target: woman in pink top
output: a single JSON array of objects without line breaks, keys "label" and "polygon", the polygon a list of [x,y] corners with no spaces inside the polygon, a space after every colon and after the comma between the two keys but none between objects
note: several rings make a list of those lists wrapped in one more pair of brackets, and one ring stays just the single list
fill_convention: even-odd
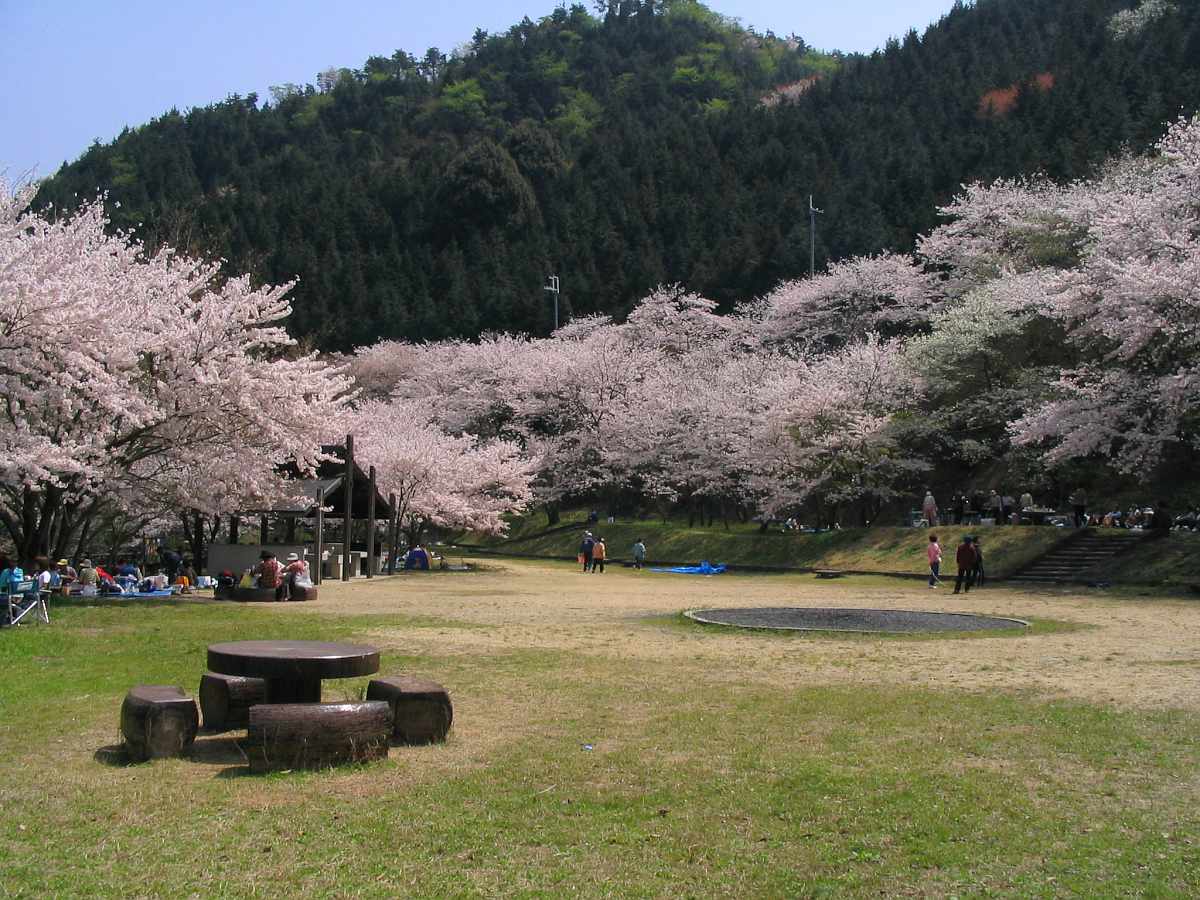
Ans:
[{"label": "woman in pink top", "polygon": [[942,551],[938,543],[936,534],[930,534],[927,552],[930,571],[930,576],[928,584],[930,588],[936,588],[939,584],[939,573],[940,563],[942,556]]}]

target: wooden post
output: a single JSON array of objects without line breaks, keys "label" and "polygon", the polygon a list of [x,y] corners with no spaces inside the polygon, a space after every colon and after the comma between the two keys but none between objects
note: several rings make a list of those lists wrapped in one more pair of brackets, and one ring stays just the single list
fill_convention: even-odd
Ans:
[{"label": "wooden post", "polygon": [[389,547],[388,574],[393,575],[395,570],[398,518],[394,493],[389,493],[389,505],[391,512],[389,519],[389,528],[388,533]]},{"label": "wooden post", "polygon": [[325,499],[325,490],[323,486],[319,486],[317,490],[316,501],[315,548],[315,567],[311,577],[314,585],[319,585],[322,580],[322,570],[324,526],[324,514],[323,507]]},{"label": "wooden post", "polygon": [[290,515],[286,517],[286,533],[285,542],[289,544],[294,544],[296,541],[296,515]]},{"label": "wooden post", "polygon": [[353,436],[349,434],[346,439],[346,467],[344,491],[344,531],[342,581],[348,581],[350,577],[352,525],[353,521],[354,446]]},{"label": "wooden post", "polygon": [[269,521],[267,515],[260,515],[260,546],[269,543]]},{"label": "wooden post", "polygon": [[376,469],[372,465],[369,469],[369,491],[367,521],[367,578],[373,578],[375,566],[375,538],[376,486]]}]

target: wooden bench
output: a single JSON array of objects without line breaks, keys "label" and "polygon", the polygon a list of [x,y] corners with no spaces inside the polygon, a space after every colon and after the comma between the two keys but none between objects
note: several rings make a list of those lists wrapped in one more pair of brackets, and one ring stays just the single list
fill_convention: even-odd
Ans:
[{"label": "wooden bench", "polygon": [[248,725],[250,707],[267,702],[267,683],[265,679],[229,675],[209,672],[202,676],[199,688],[199,701],[205,729],[222,731],[234,728],[242,728]]},{"label": "wooden bench", "polygon": [[251,707],[245,748],[252,773],[294,769],[318,769],[336,765],[362,762],[386,758],[392,726],[392,709],[386,702],[333,703],[262,704]]},{"label": "wooden bench", "polygon": [[368,686],[366,699],[386,701],[393,711],[393,742],[400,744],[425,744],[444,741],[453,721],[453,709],[448,693],[443,686],[430,680],[405,676],[395,676],[371,680]]},{"label": "wooden bench", "polygon": [[131,760],[139,761],[180,755],[195,740],[199,719],[195,702],[176,686],[139,685],[130,690],[123,701],[120,718],[120,726],[126,753]]},{"label": "wooden bench", "polygon": [[844,573],[840,570],[832,569],[814,569],[814,574],[819,578],[826,579],[830,579],[843,577]]}]

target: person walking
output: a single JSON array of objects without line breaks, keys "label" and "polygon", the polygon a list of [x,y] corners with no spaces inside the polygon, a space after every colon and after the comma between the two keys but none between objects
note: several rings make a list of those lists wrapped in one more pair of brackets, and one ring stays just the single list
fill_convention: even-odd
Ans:
[{"label": "person walking", "polygon": [[971,577],[976,561],[976,556],[972,536],[966,534],[956,551],[957,576],[953,593],[958,595],[965,585],[965,592],[969,592],[971,585]]},{"label": "person walking", "polygon": [[606,546],[602,537],[597,538],[593,547],[593,558],[592,571],[594,574],[597,570],[603,575],[606,557]]},{"label": "person walking", "polygon": [[646,551],[643,541],[639,538],[632,547],[633,560],[635,569],[642,569],[644,564]]},{"label": "person walking", "polygon": [[982,550],[979,537],[975,535],[972,540],[975,559],[968,583],[969,586],[982,587],[984,582],[985,577]]},{"label": "person walking", "polygon": [[585,533],[579,549],[579,554],[582,564],[584,573],[591,571],[593,560],[593,554],[595,543],[592,533],[589,531]]},{"label": "person walking", "polygon": [[927,555],[930,571],[930,575],[928,584],[931,589],[938,587],[940,582],[939,573],[942,551],[938,543],[936,534],[930,534],[927,550]]}]

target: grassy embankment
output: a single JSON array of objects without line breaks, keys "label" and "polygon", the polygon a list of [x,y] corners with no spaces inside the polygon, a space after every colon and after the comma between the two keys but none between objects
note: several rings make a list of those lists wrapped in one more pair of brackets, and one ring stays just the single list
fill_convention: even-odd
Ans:
[{"label": "grassy embankment", "polygon": [[[555,528],[546,529],[542,516],[515,520],[506,538],[464,538],[464,543],[475,544],[501,554],[554,558],[573,558],[585,528],[604,538],[611,559],[629,559],[633,543],[640,538],[646,544],[649,564],[695,564],[701,560],[746,568],[813,569],[826,568],[857,572],[918,575],[926,572],[926,547],[930,532],[924,529],[885,527],[855,528],[817,534],[783,533],[777,527],[762,533],[757,525],[732,524],[728,530],[719,525],[709,528],[689,528],[679,521],[645,520],[624,520],[587,526],[585,514],[573,511]],[[1001,578],[1019,569],[1068,536],[1061,528],[949,526],[935,529],[944,553],[944,569],[951,570],[954,550],[965,533],[980,536],[988,573]]]},{"label": "grassy embankment", "polygon": [[[1133,551],[1087,571],[1086,580],[1116,584],[1149,585],[1177,589],[1196,589],[1200,584],[1200,534],[1185,532],[1171,532],[1163,537],[1146,541]],[[1108,534],[1109,529],[1098,529],[1097,534]]]},{"label": "grassy embankment", "polygon": [[[856,528],[818,534],[782,533],[777,527],[762,533],[757,525],[733,524],[729,527],[689,528],[681,521],[625,520],[587,525],[585,512],[572,510],[555,528],[547,528],[542,515],[516,519],[505,538],[463,537],[464,545],[476,545],[494,553],[545,558],[572,559],[585,528],[605,538],[610,558],[619,561],[629,558],[632,544],[640,538],[647,545],[650,564],[694,564],[702,560],[745,568],[809,570],[827,568],[853,572],[918,575],[925,572],[925,548],[929,534],[928,530],[890,527]],[[1200,534],[1173,532],[1163,539],[1146,541],[1136,549],[1083,574],[1083,581],[1186,589],[1200,584]],[[980,537],[989,576],[1008,577],[1071,536],[1069,530],[1045,527],[943,526],[935,529],[944,553],[943,571],[954,571],[953,552],[965,533]],[[1096,529],[1098,535],[1124,533],[1113,529]]]}]

